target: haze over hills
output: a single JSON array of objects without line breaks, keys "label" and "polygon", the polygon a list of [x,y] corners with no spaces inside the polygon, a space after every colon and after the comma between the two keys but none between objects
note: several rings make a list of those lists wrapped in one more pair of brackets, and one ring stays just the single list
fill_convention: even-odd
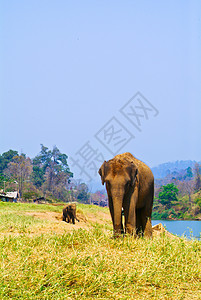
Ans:
[{"label": "haze over hills", "polygon": [[[182,161],[169,162],[161,164],[155,167],[151,168],[154,175],[155,179],[160,179],[165,177],[171,173],[172,173],[176,171],[186,170],[189,167],[193,168],[196,162],[197,161],[188,160],[184,160],[186,161],[180,160]],[[200,163],[199,161],[198,163]]]}]

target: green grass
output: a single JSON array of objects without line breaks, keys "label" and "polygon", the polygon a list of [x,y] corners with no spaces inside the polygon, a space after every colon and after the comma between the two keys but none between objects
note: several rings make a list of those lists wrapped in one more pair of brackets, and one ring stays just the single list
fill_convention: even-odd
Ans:
[{"label": "green grass", "polygon": [[[78,229],[65,234],[45,233],[37,235],[29,235],[26,230],[19,235],[5,230],[4,226],[5,235],[1,235],[0,242],[0,299],[201,299],[201,241],[187,241],[183,239],[173,239],[163,236],[152,240],[142,239],[135,239],[128,237],[117,239],[112,238],[112,230],[101,224],[94,224],[90,230]],[[16,213],[25,211],[52,209],[57,211],[58,207],[43,206],[30,204],[26,205],[17,204]],[[26,218],[22,221],[17,217],[12,221],[15,227],[29,223],[29,228],[36,225],[44,226],[44,220]],[[77,207],[86,214],[92,212],[98,214],[100,208],[82,205]],[[15,213],[15,204],[7,204],[6,209],[1,212],[1,217],[7,215],[7,209]],[[10,218],[4,217],[3,222],[9,227]],[[101,212],[107,212],[107,209],[100,209]]]},{"label": "green grass", "polygon": [[44,212],[48,211],[59,212],[61,211],[61,207],[65,205],[65,203],[62,204],[58,206],[50,205],[46,204],[22,203],[17,203],[1,202],[0,200],[0,214],[5,212],[29,212],[33,211],[40,212]]}]

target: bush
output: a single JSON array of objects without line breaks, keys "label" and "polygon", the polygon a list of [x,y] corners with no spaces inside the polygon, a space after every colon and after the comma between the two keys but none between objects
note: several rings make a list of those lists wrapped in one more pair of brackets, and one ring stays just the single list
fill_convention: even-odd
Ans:
[{"label": "bush", "polygon": [[24,192],[23,194],[23,198],[26,200],[32,200],[39,197],[39,194],[37,192],[33,191],[28,191],[30,192]]},{"label": "bush", "polygon": [[197,198],[196,197],[195,202],[199,207],[201,210],[201,198]]}]

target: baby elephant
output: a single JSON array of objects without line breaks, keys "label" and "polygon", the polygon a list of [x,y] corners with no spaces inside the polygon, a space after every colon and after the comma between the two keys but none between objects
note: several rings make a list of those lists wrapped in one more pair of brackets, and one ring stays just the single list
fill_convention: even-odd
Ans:
[{"label": "baby elephant", "polygon": [[76,216],[76,203],[69,203],[65,208],[64,206],[63,213],[63,221],[68,222],[66,223],[71,223],[71,221],[74,225],[75,223],[75,218],[79,223],[79,221]]}]

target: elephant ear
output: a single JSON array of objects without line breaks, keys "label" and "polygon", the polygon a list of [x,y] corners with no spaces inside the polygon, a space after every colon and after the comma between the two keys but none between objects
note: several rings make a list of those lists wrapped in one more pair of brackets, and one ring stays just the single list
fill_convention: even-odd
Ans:
[{"label": "elephant ear", "polygon": [[138,170],[135,164],[133,163],[131,163],[131,186],[134,186],[136,182],[136,184],[139,184],[139,175]]},{"label": "elephant ear", "polygon": [[100,168],[98,172],[101,177],[102,184],[103,186],[105,182],[106,172],[106,163],[107,163],[105,160],[104,162]]},{"label": "elephant ear", "polygon": [[67,209],[67,211],[70,211],[71,209],[71,204],[68,204]]}]

